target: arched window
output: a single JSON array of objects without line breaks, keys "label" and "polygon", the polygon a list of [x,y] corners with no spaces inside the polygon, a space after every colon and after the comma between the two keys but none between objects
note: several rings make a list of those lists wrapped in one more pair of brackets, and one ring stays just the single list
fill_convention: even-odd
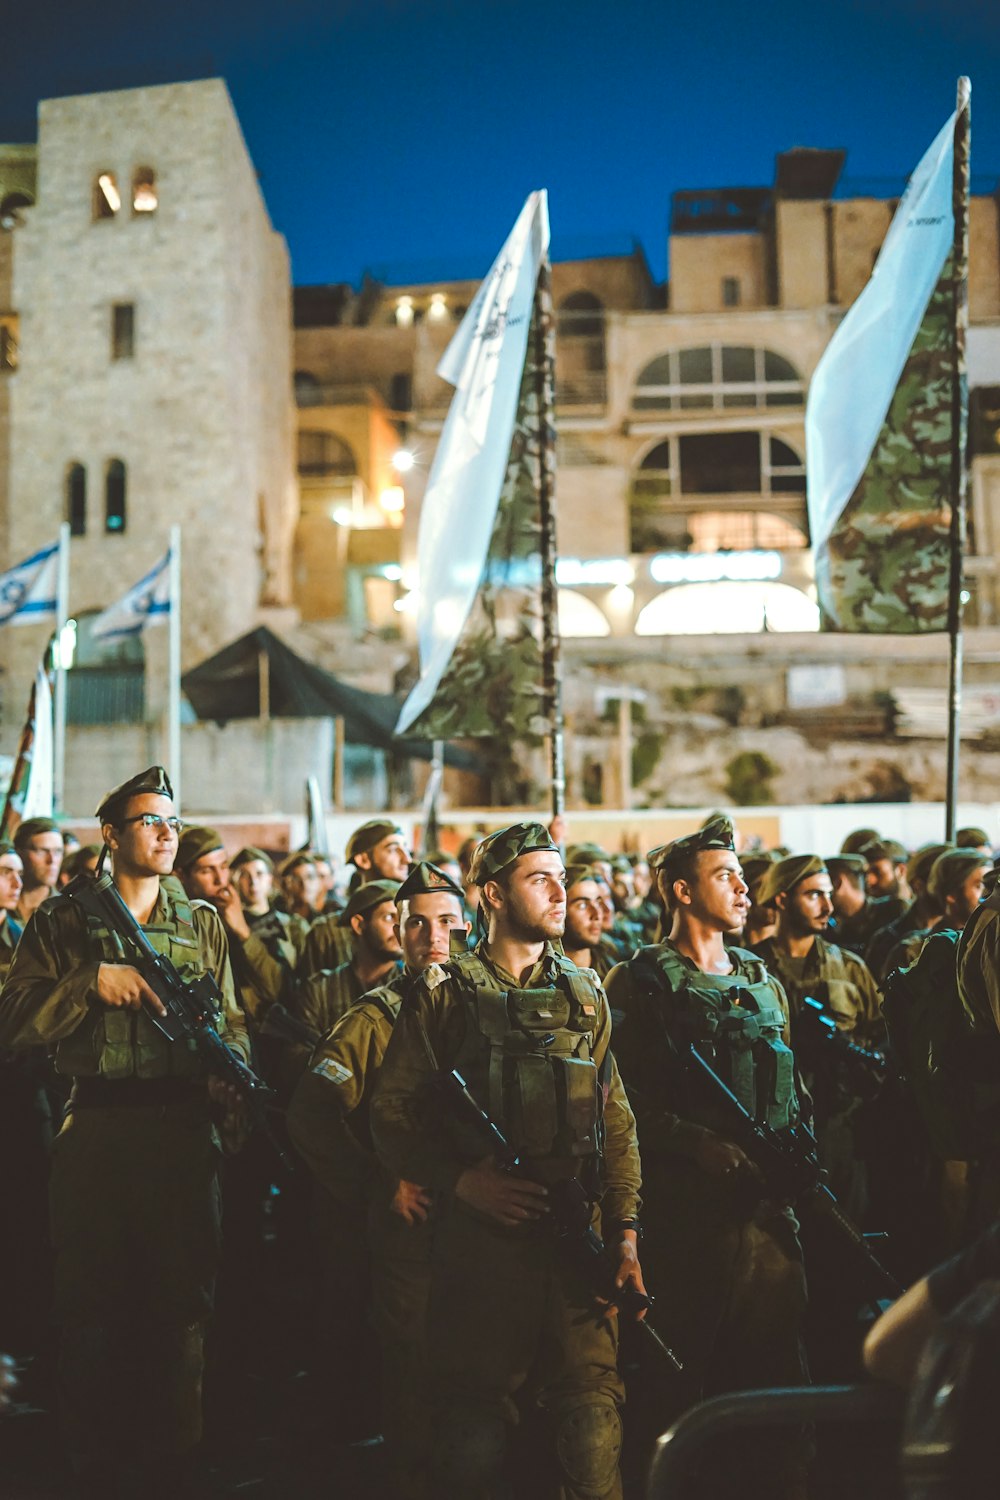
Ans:
[{"label": "arched window", "polygon": [[604,306],[598,297],[590,291],[582,290],[571,294],[564,299],[558,310],[558,331],[561,336],[599,338],[604,339]]},{"label": "arched window", "polygon": [[670,351],[649,363],[638,376],[632,402],[635,412],[646,411],[751,408],[759,409],[784,405],[802,406],[804,399],[804,385],[798,372],[788,360],[772,351],[759,348],[712,344],[696,348]]},{"label": "arched window", "polygon": [[559,345],[556,363],[556,401],[561,406],[601,405],[606,399],[606,361],[604,308],[599,299],[590,291],[578,291],[565,298],[558,311],[557,326]]},{"label": "arched window", "polygon": [[700,634],[778,632],[812,632],[820,629],[818,606],[801,590],[777,582],[719,581],[676,586],[655,597],[641,610],[634,632],[641,636]]},{"label": "arched window", "polygon": [[126,465],[118,458],[109,461],[106,472],[105,485],[105,532],[113,534],[123,533],[126,528]]},{"label": "arched window", "polygon": [[65,518],[69,524],[71,536],[83,536],[86,531],[86,472],[84,466],[78,462],[74,462],[67,468],[65,486]]},{"label": "arched window", "polygon": [[155,171],[147,166],[140,166],[134,170],[132,182],[132,211],[134,215],[154,213],[158,206],[158,198]]},{"label": "arched window", "polygon": [[104,171],[96,175],[93,188],[93,217],[95,221],[114,218],[121,207],[121,198],[115,174],[109,171]]},{"label": "arched window", "polygon": [[321,384],[317,377],[310,372],[298,369],[293,376],[296,405],[300,407],[307,407],[321,405],[323,396]]},{"label": "arched window", "polygon": [[611,635],[609,621],[596,603],[584,594],[564,587],[558,590],[558,616],[559,632],[562,637],[605,637]]},{"label": "arched window", "polygon": [[299,474],[329,477],[354,477],[358,472],[357,462],[353,452],[347,443],[336,434],[326,431],[300,430],[298,434],[298,470]]}]

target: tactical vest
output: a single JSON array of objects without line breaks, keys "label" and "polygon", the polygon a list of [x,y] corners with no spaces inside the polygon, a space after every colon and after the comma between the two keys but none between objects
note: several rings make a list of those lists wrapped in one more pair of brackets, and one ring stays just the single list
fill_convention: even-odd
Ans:
[{"label": "tactical vest", "polygon": [[782,975],[779,963],[774,962],[774,969],[784,986],[793,1009],[800,1005],[803,997],[807,995],[822,1001],[847,1031],[853,1030],[862,1016],[861,992],[856,982],[850,978],[841,948],[825,940],[818,940],[815,951],[818,961],[814,973],[807,977]]},{"label": "tactical vest", "polygon": [[[680,1048],[694,1042],[750,1114],[777,1131],[797,1124],[799,1112],[795,1090],[793,1054],[782,1037],[787,1020],[763,963],[744,950],[730,949],[731,956],[752,963],[751,974],[716,975],[689,968],[679,954],[666,944],[641,948],[633,963],[648,979],[660,996],[667,988],[670,1002],[660,1010],[672,1042]],[[693,1094],[694,1103],[685,1113],[710,1125],[709,1112],[700,1106],[701,1094]]]},{"label": "tactical vest", "polygon": [[553,987],[536,989],[503,988],[478,957],[474,953],[457,961],[452,973],[461,986],[470,1022],[456,1064],[474,1094],[522,1158],[550,1159],[569,1173],[588,1158],[597,1159],[603,1147],[603,1083],[591,1053],[602,998],[594,975],[556,954],[551,957],[557,972]]},{"label": "tactical vest", "polygon": [[[206,1070],[193,1039],[170,1042],[143,1011],[110,1008],[97,1003],[85,1021],[56,1045],[56,1069],[61,1074],[117,1080],[127,1078],[204,1077]],[[205,972],[191,901],[177,890],[160,885],[168,909],[165,921],[143,929],[156,951],[169,957],[182,977],[194,979]],[[121,963],[127,962],[120,940],[96,916],[86,913],[83,961]],[[63,897],[59,905],[69,905]]]}]

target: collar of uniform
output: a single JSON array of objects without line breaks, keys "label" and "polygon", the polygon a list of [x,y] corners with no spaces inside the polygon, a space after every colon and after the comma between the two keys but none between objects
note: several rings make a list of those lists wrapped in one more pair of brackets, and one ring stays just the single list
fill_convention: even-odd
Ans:
[{"label": "collar of uniform", "polygon": [[473,951],[496,977],[507,987],[518,989],[527,989],[538,988],[551,982],[557,975],[556,951],[552,943],[545,941],[543,952],[539,960],[530,972],[527,982],[523,983],[509,973],[490,956],[487,950],[486,939],[482,938]]}]

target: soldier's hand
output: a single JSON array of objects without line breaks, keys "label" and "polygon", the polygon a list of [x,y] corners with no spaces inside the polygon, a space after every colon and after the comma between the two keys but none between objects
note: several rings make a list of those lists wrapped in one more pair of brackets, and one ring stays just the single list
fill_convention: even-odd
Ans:
[{"label": "soldier's hand", "polygon": [[741,1148],[717,1135],[706,1130],[698,1139],[694,1157],[696,1164],[704,1171],[713,1177],[724,1177],[731,1176],[741,1169],[748,1169],[756,1173],[756,1169]]},{"label": "soldier's hand", "polygon": [[238,892],[234,886],[229,885],[216,893],[211,899],[229,933],[241,941],[245,941],[250,935],[250,930]]},{"label": "soldier's hand", "polygon": [[[620,1241],[616,1245],[608,1245],[608,1253],[617,1264],[614,1280],[615,1287],[622,1288],[629,1284],[639,1293],[645,1295],[646,1291],[637,1252],[637,1236],[634,1230],[623,1231]],[[608,1319],[618,1313],[618,1305],[599,1297],[598,1301],[605,1306],[604,1318]],[[638,1308],[634,1315],[638,1322],[646,1317],[647,1308]]]},{"label": "soldier's hand", "polygon": [[543,1185],[503,1172],[490,1157],[463,1171],[456,1184],[455,1193],[462,1201],[503,1225],[512,1227],[527,1221],[536,1220],[550,1212],[547,1203],[548,1191]]},{"label": "soldier's hand", "polygon": [[428,1190],[415,1183],[400,1179],[398,1183],[391,1204],[393,1211],[400,1215],[409,1226],[427,1220],[429,1210],[432,1204],[432,1195]]},{"label": "soldier's hand", "polygon": [[103,963],[99,966],[96,985],[99,998],[108,1008],[127,1008],[137,1010],[144,1006],[158,1014],[165,1015],[166,1009],[139,971],[130,965]]}]

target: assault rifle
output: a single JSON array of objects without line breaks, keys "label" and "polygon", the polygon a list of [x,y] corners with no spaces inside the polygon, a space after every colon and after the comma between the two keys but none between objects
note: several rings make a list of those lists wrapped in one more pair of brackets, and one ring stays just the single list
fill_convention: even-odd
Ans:
[{"label": "assault rifle", "polygon": [[85,912],[97,919],[117,938],[122,951],[122,961],[135,967],[164,1006],[165,1015],[143,1005],[145,1015],[169,1041],[193,1040],[211,1073],[236,1089],[253,1125],[262,1129],[285,1167],[291,1166],[267,1120],[265,1106],[275,1098],[273,1092],[222,1038],[217,1028],[223,997],[214,976],[207,972],[192,980],[185,980],[168,957],[157,952],[144,930],[122,899],[108,872],[95,876],[81,871],[61,893],[79,904]]},{"label": "assault rifle", "polygon": [[878,1092],[886,1078],[888,1067],[885,1052],[858,1042],[838,1025],[836,1015],[823,1000],[812,996],[804,996],[801,1010],[793,1017],[792,1026],[795,1037],[795,1051],[803,1053],[807,1066],[820,1050],[828,1052],[843,1062],[855,1077],[861,1081],[866,1093],[873,1094]]},{"label": "assault rifle", "polygon": [[[560,1242],[568,1258],[582,1273],[598,1297],[633,1317],[650,1308],[654,1299],[628,1283],[623,1288],[615,1285],[614,1268],[603,1239],[592,1225],[592,1202],[578,1178],[565,1178],[546,1184],[552,1216]],[[521,1165],[520,1159],[499,1127],[472,1095],[462,1075],[456,1069],[438,1075],[438,1084],[448,1104],[458,1118],[478,1127],[491,1144],[497,1165],[505,1172],[516,1173]],[[677,1373],[683,1370],[683,1363],[646,1318],[637,1323]]]},{"label": "assault rifle", "polygon": [[848,1248],[866,1290],[876,1298],[898,1299],[904,1290],[875,1256],[863,1232],[846,1213],[827,1184],[819,1161],[816,1139],[804,1124],[779,1131],[754,1118],[692,1042],[677,1051],[678,1060],[711,1099],[712,1106],[721,1113],[721,1129],[741,1149],[760,1173],[764,1197],[796,1206],[800,1210],[814,1210],[836,1229],[841,1242]]}]

